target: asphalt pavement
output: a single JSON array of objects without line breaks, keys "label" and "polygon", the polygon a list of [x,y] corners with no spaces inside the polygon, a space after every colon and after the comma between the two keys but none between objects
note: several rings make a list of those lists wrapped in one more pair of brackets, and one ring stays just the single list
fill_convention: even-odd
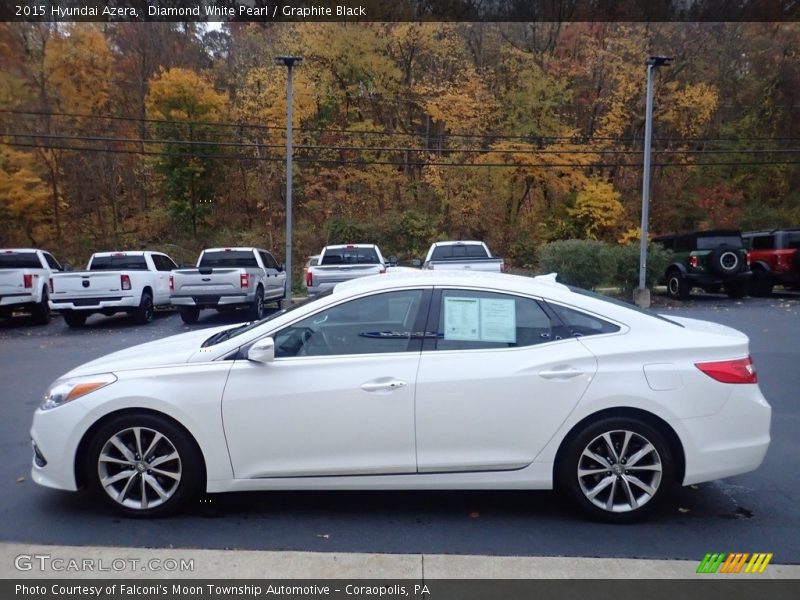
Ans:
[{"label": "asphalt pavement", "polygon": [[773,563],[800,564],[800,469],[796,466],[800,452],[800,295],[786,294],[767,299],[728,300],[722,296],[699,296],[683,304],[657,299],[656,311],[716,321],[747,332],[763,392],[773,407],[772,444],[762,468],[750,474],[682,489],[673,501],[644,522],[623,527],[583,521],[553,492],[504,491],[388,492],[266,492],[206,496],[175,517],[155,520],[121,519],[85,495],[45,489],[30,482],[29,471],[31,457],[29,431],[32,413],[49,383],[64,372],[88,360],[125,347],[198,328],[238,322],[237,316],[204,312],[197,326],[185,326],[175,312],[161,313],[151,325],[135,325],[127,316],[92,316],[84,329],[70,330],[59,317],[44,327],[32,326],[26,319],[0,320],[0,453],[0,481],[5,484],[0,505],[0,542],[146,548],[191,548],[350,553],[446,554],[534,557],[547,556],[700,560],[707,552],[773,552]]}]

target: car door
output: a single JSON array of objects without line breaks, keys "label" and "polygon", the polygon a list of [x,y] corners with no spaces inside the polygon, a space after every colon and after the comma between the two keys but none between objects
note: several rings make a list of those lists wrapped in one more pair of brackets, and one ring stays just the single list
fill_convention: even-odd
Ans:
[{"label": "car door", "polygon": [[169,284],[169,279],[172,269],[177,269],[177,265],[166,255],[156,254],[152,254],[151,256],[156,269],[155,275],[156,277],[156,288],[154,294],[154,303],[159,306],[169,304],[170,291]]},{"label": "car door", "polygon": [[264,287],[266,298],[282,297],[284,292],[285,274],[278,270],[278,265],[272,255],[265,251],[258,251],[265,269]]},{"label": "car door", "polygon": [[250,478],[413,473],[416,469],[414,422],[414,385],[421,347],[421,336],[412,333],[421,330],[427,310],[428,290],[408,289],[369,295],[343,302],[304,318],[275,333],[275,360],[266,364],[235,360],[224,393],[222,409],[226,437],[236,478]]},{"label": "car door", "polygon": [[575,407],[598,367],[594,356],[576,339],[568,334],[545,305],[533,298],[469,289],[443,289],[434,293],[417,380],[416,399],[416,423],[418,472],[486,471],[518,469],[530,464]]}]

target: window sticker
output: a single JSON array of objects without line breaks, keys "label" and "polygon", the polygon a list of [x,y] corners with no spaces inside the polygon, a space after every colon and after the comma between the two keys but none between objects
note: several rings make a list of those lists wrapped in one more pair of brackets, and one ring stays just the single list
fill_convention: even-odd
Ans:
[{"label": "window sticker", "polygon": [[480,311],[479,300],[475,298],[453,297],[446,297],[444,305],[444,339],[458,341],[478,341],[480,332]]},{"label": "window sticker", "polygon": [[516,343],[516,336],[515,299],[480,299],[480,341],[507,343]]}]

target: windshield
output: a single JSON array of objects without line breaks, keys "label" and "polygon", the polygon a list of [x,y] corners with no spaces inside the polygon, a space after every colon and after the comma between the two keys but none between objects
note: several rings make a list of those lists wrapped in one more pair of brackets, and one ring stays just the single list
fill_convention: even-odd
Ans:
[{"label": "windshield", "polygon": [[257,327],[278,317],[314,302],[333,293],[333,289],[329,289],[311,298],[307,298],[294,303],[289,307],[275,312],[260,320],[237,325],[213,335],[206,339],[201,346],[203,348],[215,345],[227,340],[238,336],[254,329]]},{"label": "windshield", "polygon": [[353,248],[345,248],[327,249],[322,257],[321,265],[346,264],[379,264],[380,260],[375,249],[371,247]]},{"label": "windshield", "polygon": [[643,314],[680,327],[684,326],[663,316],[638,307],[634,305],[615,298],[573,286],[567,286],[572,292],[599,300]]},{"label": "windshield", "polygon": [[37,255],[32,252],[13,252],[0,254],[0,269],[29,268],[38,269],[42,268],[41,264]]},{"label": "windshield", "polygon": [[461,244],[457,245],[437,246],[432,253],[431,260],[442,260],[468,258],[488,258],[488,253],[481,244]]}]

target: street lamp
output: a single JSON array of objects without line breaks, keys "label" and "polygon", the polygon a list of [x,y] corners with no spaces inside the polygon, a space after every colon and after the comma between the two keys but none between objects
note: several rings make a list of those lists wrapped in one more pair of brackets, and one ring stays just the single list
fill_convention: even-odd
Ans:
[{"label": "street lamp", "polygon": [[286,141],[286,224],[285,247],[285,262],[286,284],[288,289],[285,294],[285,306],[291,306],[292,302],[292,151],[292,134],[293,74],[293,66],[299,66],[302,61],[302,57],[296,56],[276,56],[275,61],[276,65],[287,67],[287,118]]},{"label": "street lamp", "polygon": [[651,160],[652,122],[655,69],[662,66],[670,66],[673,58],[664,56],[651,56],[646,59],[647,71],[647,84],[646,107],[644,149],[641,232],[640,249],[639,284],[635,299],[636,303],[643,308],[650,307],[650,295],[649,290],[646,286],[646,268],[648,233]]}]

